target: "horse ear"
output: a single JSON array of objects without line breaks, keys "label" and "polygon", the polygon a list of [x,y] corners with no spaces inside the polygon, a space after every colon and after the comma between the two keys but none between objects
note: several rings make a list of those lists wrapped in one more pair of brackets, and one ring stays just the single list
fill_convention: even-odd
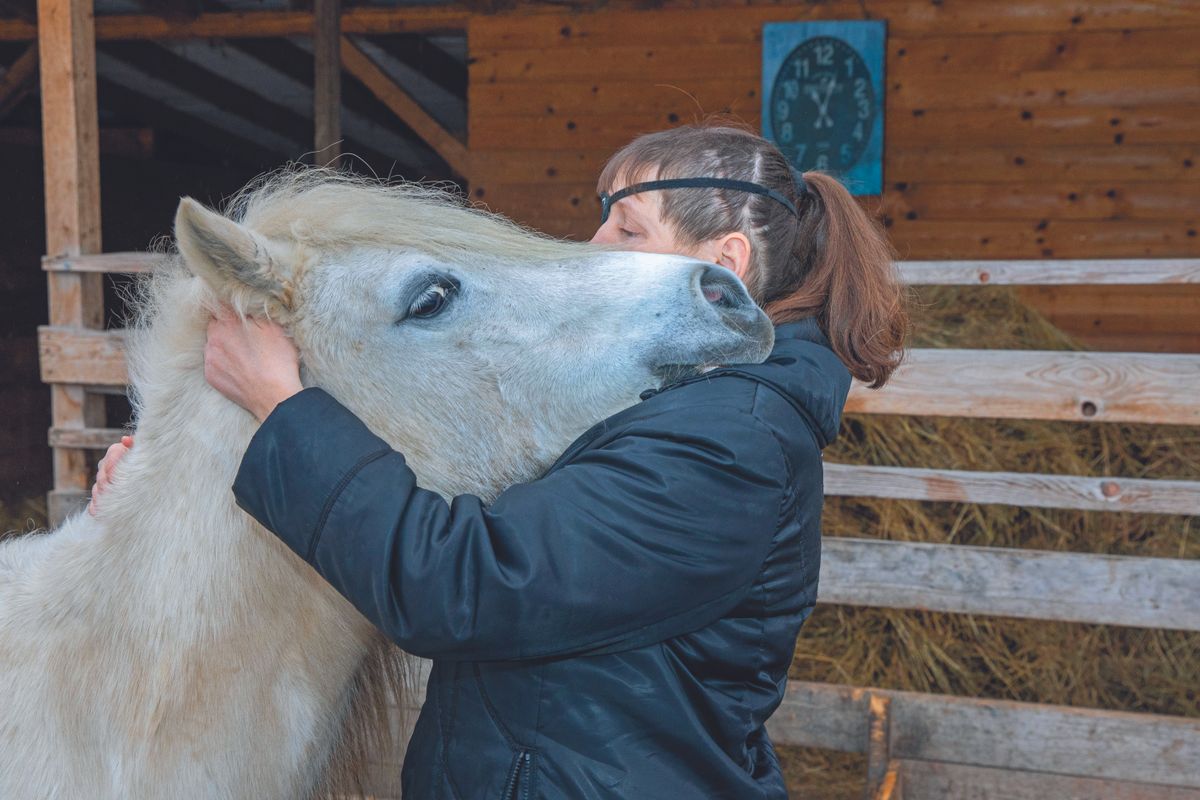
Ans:
[{"label": "horse ear", "polygon": [[177,248],[192,271],[209,283],[222,299],[229,300],[256,296],[261,300],[273,300],[287,310],[291,307],[291,287],[284,278],[278,259],[273,253],[277,249],[269,241],[243,226],[205,207],[189,197],[183,197],[177,210],[174,227]]}]

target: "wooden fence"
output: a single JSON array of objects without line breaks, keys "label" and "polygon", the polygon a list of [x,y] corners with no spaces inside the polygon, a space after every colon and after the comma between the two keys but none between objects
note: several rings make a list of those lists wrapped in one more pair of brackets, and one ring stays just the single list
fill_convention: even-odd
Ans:
[{"label": "wooden fence", "polygon": [[[866,753],[871,796],[921,798],[1200,798],[1200,720],[796,682],[769,725],[776,742]],[[844,538],[825,540],[820,600],[829,603],[1196,631],[1200,629],[1200,561]],[[916,349],[883,391],[852,388],[847,412],[1200,425],[1200,355],[1117,353]],[[1081,510],[1200,515],[1200,480],[1166,480],[905,468],[826,463],[826,494],[955,502],[994,503]],[[907,283],[930,285],[1135,285],[1200,283],[1200,260],[905,262],[900,269]],[[87,394],[122,392],[127,381],[121,331],[57,325],[39,329],[42,380],[64,391]],[[119,253],[43,259],[50,275],[147,272],[156,256]],[[57,423],[48,436],[60,463],[82,464],[81,451],[102,448],[119,437],[121,430],[86,426],[81,414],[72,424]],[[56,487],[59,513],[80,497],[69,487]]]}]

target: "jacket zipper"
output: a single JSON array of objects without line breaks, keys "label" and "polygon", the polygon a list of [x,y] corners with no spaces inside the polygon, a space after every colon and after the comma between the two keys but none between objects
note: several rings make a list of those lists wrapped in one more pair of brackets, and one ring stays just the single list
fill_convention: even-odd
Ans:
[{"label": "jacket zipper", "polygon": [[[532,756],[528,750],[522,749],[515,755],[501,800],[517,800],[517,791],[521,784],[521,777],[523,773],[528,771]],[[525,789],[522,793],[523,800],[528,797],[529,783],[525,782]]]}]

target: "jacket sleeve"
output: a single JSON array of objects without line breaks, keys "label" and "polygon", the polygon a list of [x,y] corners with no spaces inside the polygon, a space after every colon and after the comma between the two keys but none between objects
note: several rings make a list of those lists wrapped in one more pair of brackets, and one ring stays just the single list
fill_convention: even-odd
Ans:
[{"label": "jacket sleeve", "polygon": [[397,644],[418,655],[441,659],[502,660],[611,652],[644,646],[704,627],[733,608],[749,590],[771,545],[789,482],[786,462],[774,435],[750,414],[725,408],[675,408],[599,448],[588,450],[538,480],[509,488],[489,506],[470,494],[449,501],[420,487],[404,459],[333,398],[319,389],[308,389],[281,404],[261,426],[244,457],[233,489],[239,505],[282,539]]}]

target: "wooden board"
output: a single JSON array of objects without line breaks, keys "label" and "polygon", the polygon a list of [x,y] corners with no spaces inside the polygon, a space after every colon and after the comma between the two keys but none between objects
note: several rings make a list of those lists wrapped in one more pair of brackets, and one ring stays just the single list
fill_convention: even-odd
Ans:
[{"label": "wooden board", "polygon": [[883,215],[913,219],[948,219],[953,220],[987,218],[997,220],[1095,220],[1108,219],[1183,220],[1194,219],[1200,206],[1200,182],[1169,183],[1165,182],[1078,182],[1069,183],[1036,182],[1028,184],[956,183],[894,183],[886,189],[879,207]]},{"label": "wooden board", "polygon": [[909,609],[1180,630],[1200,631],[1200,560],[1144,558],[831,537],[823,539],[819,602],[860,606]]},{"label": "wooden board", "polygon": [[1200,356],[1187,355],[935,349],[914,349],[882,390],[870,390],[857,383],[852,387],[845,411],[849,413],[881,413],[1108,422],[1142,422],[1188,425],[1200,425]]},{"label": "wooden board", "polygon": [[1200,284],[1200,259],[1098,259],[1080,260],[1059,259],[1055,260],[1001,261],[901,261],[896,265],[905,283],[916,285],[1020,285],[1029,286],[1062,285],[1091,286],[1177,284]]},{"label": "wooden board", "polygon": [[1047,773],[912,760],[899,760],[899,781],[903,788],[903,798],[914,800],[1200,800],[1200,788],[1188,788]]},{"label": "wooden board", "polygon": [[1088,477],[1008,472],[984,472],[826,463],[824,467],[824,487],[826,495],[975,503],[995,503],[1030,507],[1190,515],[1200,516],[1200,481],[1158,480],[1109,477]]},{"label": "wooden board", "polygon": [[123,273],[128,274],[150,272],[168,257],[162,254],[139,252],[120,252],[112,253],[66,256],[43,256],[42,269],[51,272]]},{"label": "wooden board", "polygon": [[130,432],[124,429],[104,428],[72,429],[50,428],[48,439],[50,447],[61,447],[97,450],[105,450],[111,445],[120,441],[122,435],[126,435]]},{"label": "wooden board", "polygon": [[866,749],[869,695],[888,696],[892,730],[892,757],[1083,776],[1090,778],[1200,788],[1200,720],[995,700],[976,699],[793,681],[789,683],[785,700],[766,725],[776,743],[863,753]]},{"label": "wooden board", "polygon": [[942,146],[922,148],[889,148],[886,153],[887,180],[893,185],[923,181],[941,183],[967,182],[1016,183],[1033,186],[1042,181],[1161,181],[1175,183],[1200,180],[1200,145],[1177,145],[1043,145],[1011,144],[995,146],[955,143]]},{"label": "wooden board", "polygon": [[[128,383],[128,374],[124,358],[123,332],[118,330],[103,331],[69,327],[41,326],[38,331],[41,378],[45,383],[121,387]],[[56,428],[98,428],[101,424],[62,424],[56,421]]]}]

